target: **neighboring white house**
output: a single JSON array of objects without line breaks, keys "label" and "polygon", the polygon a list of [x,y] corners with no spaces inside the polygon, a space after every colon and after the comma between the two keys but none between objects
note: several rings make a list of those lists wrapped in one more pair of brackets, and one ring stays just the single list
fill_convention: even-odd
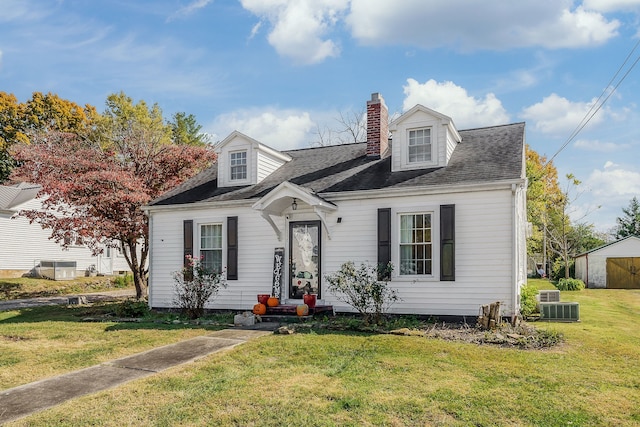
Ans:
[{"label": "neighboring white house", "polygon": [[297,304],[306,292],[316,293],[321,304],[331,304],[339,311],[351,310],[325,289],[324,275],[337,271],[344,262],[394,264],[391,285],[397,289],[401,300],[392,306],[390,312],[430,315],[477,316],[481,305],[501,301],[505,317],[518,312],[520,288],[526,281],[526,227],[525,124],[520,123],[458,131],[451,118],[418,104],[388,125],[388,113],[382,97],[375,93],[367,104],[367,142],[279,152],[240,132],[234,132],[216,146],[218,163],[144,207],[150,218],[150,274],[149,303],[154,308],[172,307],[173,295],[172,273],[182,268],[185,255],[201,256],[209,267],[225,269],[229,284],[208,307],[216,309],[250,309],[256,302],[256,294],[273,293],[284,303]]},{"label": "neighboring white house", "polygon": [[579,255],[575,257],[575,276],[586,284],[588,288],[640,289],[640,238],[632,236],[608,244]]},{"label": "neighboring white house", "polygon": [[[130,270],[125,259],[117,250],[106,248],[103,254],[94,257],[87,247],[80,245],[72,245],[66,249],[50,238],[51,234],[50,230],[42,229],[40,225],[36,223],[30,224],[28,219],[19,215],[20,210],[39,209],[43,206],[37,195],[41,187],[37,185],[25,183],[21,183],[11,186],[0,186],[0,277],[19,277],[23,275],[36,274],[43,261],[55,261],[57,265],[66,265],[59,261],[70,261],[76,263],[74,276],[84,276],[86,271],[94,265],[97,273],[108,275],[121,273]],[[60,270],[66,274],[68,267]]]}]

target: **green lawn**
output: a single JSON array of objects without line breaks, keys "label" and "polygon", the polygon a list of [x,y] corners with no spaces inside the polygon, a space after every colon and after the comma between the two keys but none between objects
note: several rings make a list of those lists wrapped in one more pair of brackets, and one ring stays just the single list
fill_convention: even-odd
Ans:
[{"label": "green lawn", "polygon": [[127,289],[133,289],[131,275],[127,276],[82,277],[67,281],[57,281],[41,278],[22,277],[18,278],[0,278],[0,301],[24,298],[31,298],[74,294]]},{"label": "green lawn", "polygon": [[[263,425],[354,426],[369,425],[408,426],[421,425],[446,426],[640,426],[640,290],[588,290],[562,293],[562,300],[581,302],[581,323],[535,323],[538,328],[550,328],[565,335],[565,343],[548,350],[523,350],[485,346],[411,336],[326,332],[267,336],[222,353],[95,395],[87,396],[10,424],[14,426],[85,425],[108,426],[202,426]],[[2,356],[0,372],[13,371],[27,352],[36,350],[41,342],[56,349],[48,356],[43,354],[37,363],[47,365],[54,354],[71,370],[78,366],[141,350],[145,347],[208,332],[202,328],[164,330],[151,324],[126,327],[116,324],[85,324],[70,317],[46,321],[47,311],[1,313],[0,332],[2,349],[11,348],[9,357]],[[534,281],[539,287],[550,287],[547,281]],[[132,349],[138,339],[144,342]]]}]

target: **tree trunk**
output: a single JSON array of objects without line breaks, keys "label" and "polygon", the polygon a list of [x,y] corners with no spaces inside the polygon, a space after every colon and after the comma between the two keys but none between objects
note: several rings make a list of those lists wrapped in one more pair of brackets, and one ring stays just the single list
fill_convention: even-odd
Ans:
[{"label": "tree trunk", "polygon": [[146,247],[142,248],[140,260],[138,260],[137,247],[138,246],[136,241],[129,241],[125,242],[121,242],[122,247],[125,258],[133,274],[133,279],[136,291],[136,299],[142,299],[147,297],[147,276],[145,267],[146,261]]}]

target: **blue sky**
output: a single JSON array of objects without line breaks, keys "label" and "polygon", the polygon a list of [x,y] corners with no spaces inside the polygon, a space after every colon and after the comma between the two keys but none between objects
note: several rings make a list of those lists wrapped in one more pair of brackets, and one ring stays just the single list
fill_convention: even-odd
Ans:
[{"label": "blue sky", "polygon": [[[336,128],[339,113],[361,112],[372,92],[381,92],[391,113],[400,113],[419,103],[451,117],[459,129],[525,121],[528,144],[542,155],[554,156],[605,89],[620,85],[586,127],[553,160],[561,177],[570,172],[582,181],[572,216],[595,224],[598,230],[608,231],[634,196],[640,196],[640,66],[632,67],[640,55],[640,48],[633,50],[639,40],[640,0],[520,0],[514,3],[501,0],[394,0],[121,0],[90,1],[74,0],[0,0],[0,89],[26,101],[34,91],[51,92],[80,104],[90,103],[102,111],[108,94],[123,91],[134,99],[159,104],[167,118],[179,110],[194,115],[216,141],[237,129],[277,149],[308,147],[318,140],[318,130]],[[631,57],[616,79],[609,83],[631,52]]]}]

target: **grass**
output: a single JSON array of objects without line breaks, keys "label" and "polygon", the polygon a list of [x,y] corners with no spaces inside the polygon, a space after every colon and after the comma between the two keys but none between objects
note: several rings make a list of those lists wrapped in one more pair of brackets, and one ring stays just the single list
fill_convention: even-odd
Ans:
[{"label": "grass", "polygon": [[[566,341],[560,346],[545,350],[521,350],[478,345],[412,336],[319,331],[303,334],[266,336],[228,351],[114,389],[84,397],[15,422],[10,426],[81,425],[111,426],[290,425],[330,426],[386,425],[481,426],[631,426],[640,425],[640,330],[637,326],[640,313],[640,290],[589,290],[562,293],[562,301],[578,301],[581,306],[581,323],[536,323],[537,327],[562,333]],[[20,348],[24,343],[36,351],[38,340],[57,349],[56,353],[69,369],[89,358],[95,360],[109,358],[100,348],[107,346],[106,353],[124,352],[119,348],[135,344],[134,334],[147,341],[141,347],[161,339],[177,340],[182,335],[207,333],[203,328],[154,330],[154,324],[138,325],[130,330],[116,324],[83,324],[69,317],[50,322],[46,319],[57,311],[4,314],[0,321],[0,335],[25,335],[25,341],[12,341],[14,362],[28,355]],[[547,281],[531,281],[540,287],[553,288]],[[40,363],[46,364],[49,357],[43,355]],[[85,340],[93,345],[73,344]],[[140,350],[127,348],[125,352],[134,353]],[[16,370],[11,366],[1,372]]]},{"label": "grass", "polygon": [[[41,278],[22,277],[18,278],[0,278],[0,301],[25,298],[31,298],[94,292],[128,289],[133,289],[133,285],[131,280],[127,280],[126,276],[120,276],[110,277],[107,276],[103,277],[82,277],[67,281],[57,281]],[[128,275],[128,279],[132,277]]]}]

